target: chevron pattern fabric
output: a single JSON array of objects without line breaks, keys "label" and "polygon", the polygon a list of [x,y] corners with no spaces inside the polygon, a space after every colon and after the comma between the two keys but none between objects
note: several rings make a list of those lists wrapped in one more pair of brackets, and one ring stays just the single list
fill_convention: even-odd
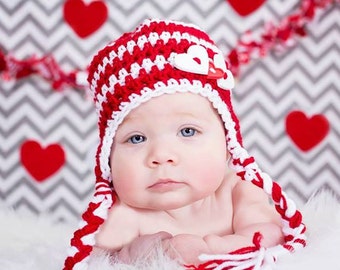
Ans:
[{"label": "chevron pattern fabric", "polygon": [[[330,189],[340,196],[340,6],[335,5],[319,13],[315,20],[308,25],[308,35],[286,50],[274,52],[243,67],[234,92],[234,106],[240,118],[245,147],[256,159],[261,168],[279,182],[288,194],[300,204],[304,203],[314,192],[322,188]],[[0,80],[0,203],[36,214],[50,212],[56,220],[75,221],[87,205],[94,188],[94,154],[97,142],[97,128],[95,109],[89,97],[71,88],[59,93],[52,90],[50,85],[38,77],[33,76],[23,80],[11,81]],[[299,1],[266,1],[259,9],[245,17],[239,16],[227,1],[217,0],[172,0],[168,1],[146,0],[114,1],[102,0],[108,8],[108,18],[97,31],[85,38],[80,38],[63,18],[64,1],[58,0],[13,1],[0,1],[0,47],[20,59],[32,55],[43,56],[51,53],[64,70],[85,69],[93,55],[109,41],[132,29],[144,19],[151,17],[177,19],[198,24],[211,35],[226,55],[235,46],[238,39],[247,30],[260,31],[266,21],[276,22],[289,14],[299,5]],[[303,111],[307,115],[323,114],[331,125],[327,136],[308,152],[301,151],[287,134],[285,128],[285,117],[293,110]],[[38,181],[25,168],[20,157],[20,148],[28,140],[36,140],[44,147],[56,143],[63,148],[66,160],[62,167],[48,178]]]}]

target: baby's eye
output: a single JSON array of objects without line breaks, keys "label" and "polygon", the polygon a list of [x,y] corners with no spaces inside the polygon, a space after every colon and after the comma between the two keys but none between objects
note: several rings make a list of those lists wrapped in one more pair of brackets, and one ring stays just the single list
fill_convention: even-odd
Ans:
[{"label": "baby's eye", "polygon": [[186,128],[181,129],[180,131],[181,135],[185,137],[189,137],[194,136],[197,132],[197,130],[193,128],[186,127]]},{"label": "baby's eye", "polygon": [[146,141],[146,137],[141,135],[135,135],[131,136],[128,140],[128,142],[134,144],[138,144],[143,142]]}]

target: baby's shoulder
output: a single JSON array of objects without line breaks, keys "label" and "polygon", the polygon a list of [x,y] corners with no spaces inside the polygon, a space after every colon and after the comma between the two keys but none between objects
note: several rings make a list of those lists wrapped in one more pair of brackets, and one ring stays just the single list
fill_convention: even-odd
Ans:
[{"label": "baby's shoulder", "polygon": [[96,236],[96,244],[100,247],[105,249],[114,250],[119,250],[122,246],[131,241],[139,235],[139,221],[138,214],[134,210],[118,201],[114,205],[111,209],[109,209],[107,218],[100,228]]},{"label": "baby's shoulder", "polygon": [[263,202],[268,203],[268,198],[267,194],[265,194],[264,190],[256,186],[252,183],[247,181],[242,180],[236,173],[231,171],[227,174],[223,183],[220,188],[216,193],[222,201],[227,198],[231,199],[234,206],[241,202],[247,204],[250,202]]}]

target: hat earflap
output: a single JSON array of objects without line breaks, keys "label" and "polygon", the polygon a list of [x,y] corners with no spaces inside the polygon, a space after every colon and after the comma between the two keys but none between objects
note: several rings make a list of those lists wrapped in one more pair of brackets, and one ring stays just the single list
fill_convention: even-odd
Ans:
[{"label": "hat earflap", "polygon": [[[68,251],[68,256],[65,261],[63,270],[67,270],[74,269],[74,270],[87,269],[88,265],[88,261],[91,253],[95,244],[95,236],[101,226],[107,218],[109,208],[114,204],[113,195],[112,197],[112,191],[110,191],[111,194],[99,194],[103,192],[104,186],[105,185],[101,184],[101,192],[95,194],[92,200],[89,204],[87,209],[82,216],[82,220],[79,225],[79,229],[75,231],[72,239],[71,240],[71,246]],[[106,186],[107,191],[111,187]]]}]

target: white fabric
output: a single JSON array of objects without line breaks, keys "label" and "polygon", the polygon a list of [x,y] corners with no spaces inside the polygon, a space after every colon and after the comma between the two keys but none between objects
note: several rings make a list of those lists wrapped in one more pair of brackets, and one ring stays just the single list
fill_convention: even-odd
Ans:
[{"label": "white fabric", "polygon": [[[77,224],[68,225],[62,224],[53,224],[48,216],[34,217],[26,216],[2,207],[0,210],[0,269],[13,270],[61,270],[65,258],[69,240]],[[307,226],[308,232],[308,243],[307,247],[291,255],[289,254],[280,257],[276,265],[273,269],[278,270],[301,270],[340,269],[339,257],[340,237],[340,204],[333,196],[328,193],[322,192],[314,197],[302,209],[304,220]],[[150,256],[155,256],[151,264],[146,264],[145,260],[141,260],[134,266],[117,264],[112,266],[108,257],[103,254],[97,254],[90,259],[90,270],[139,270],[144,269],[153,270],[172,270],[183,269],[175,262],[170,260],[164,256],[161,251],[157,250]],[[144,259],[147,255],[143,254]]]}]

